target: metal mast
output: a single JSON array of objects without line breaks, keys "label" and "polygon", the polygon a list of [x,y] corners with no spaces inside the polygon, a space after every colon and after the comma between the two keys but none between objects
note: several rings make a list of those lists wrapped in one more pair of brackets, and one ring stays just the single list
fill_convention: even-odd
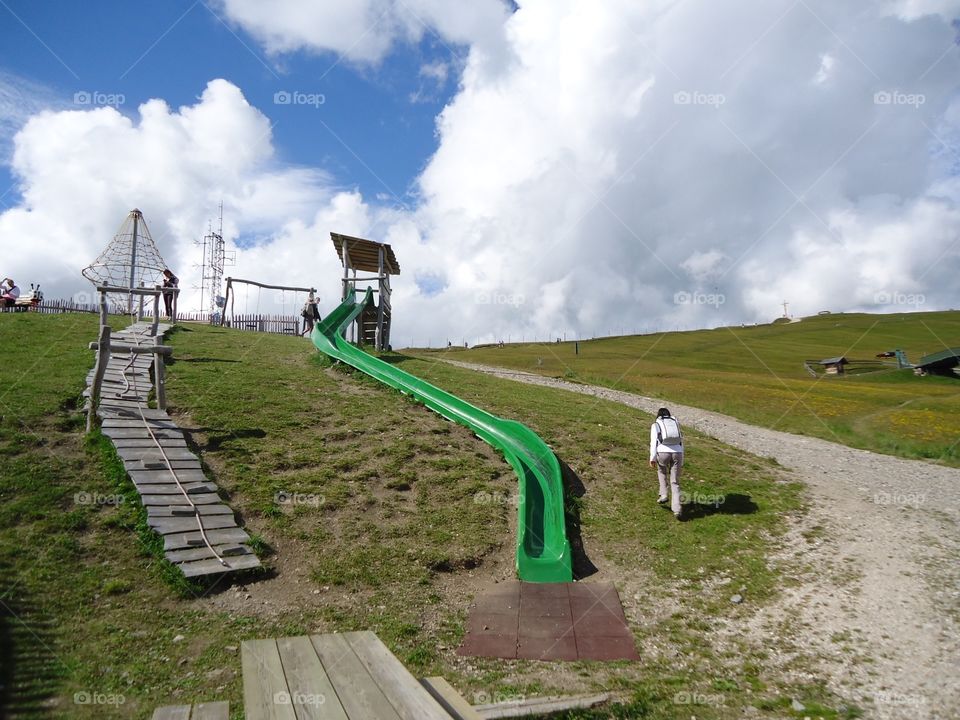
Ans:
[{"label": "metal mast", "polygon": [[209,297],[207,309],[212,317],[219,309],[217,301],[220,296],[225,265],[233,265],[235,258],[232,252],[228,255],[225,249],[225,242],[223,238],[223,208],[221,200],[219,207],[219,220],[218,229],[215,233],[212,229],[203,237],[204,267],[202,274],[201,305],[203,304],[203,295],[209,292]]}]

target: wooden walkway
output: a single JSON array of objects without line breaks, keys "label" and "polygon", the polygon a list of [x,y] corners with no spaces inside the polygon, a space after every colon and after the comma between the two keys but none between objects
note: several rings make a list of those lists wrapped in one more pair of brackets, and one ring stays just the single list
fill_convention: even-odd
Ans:
[{"label": "wooden walkway", "polygon": [[429,689],[412,675],[372,631],[243,641],[242,652],[245,718],[249,720],[448,720],[452,718],[476,718],[469,705],[453,691],[449,702],[436,698],[437,688]]},{"label": "wooden walkway", "polygon": [[[237,525],[233,512],[219,497],[217,486],[205,477],[198,457],[188,449],[183,434],[165,411],[147,408],[148,397],[153,385],[149,372],[153,361],[151,354],[135,354],[122,352],[112,353],[101,385],[99,405],[96,410],[103,434],[110,438],[147,511],[148,525],[164,539],[165,557],[189,578],[258,567],[261,563],[248,544],[250,537]],[[113,345],[146,347],[154,344],[150,323],[136,323],[112,336]],[[94,375],[92,370],[87,379],[89,396]],[[162,336],[171,326],[159,325],[158,334]]]}]

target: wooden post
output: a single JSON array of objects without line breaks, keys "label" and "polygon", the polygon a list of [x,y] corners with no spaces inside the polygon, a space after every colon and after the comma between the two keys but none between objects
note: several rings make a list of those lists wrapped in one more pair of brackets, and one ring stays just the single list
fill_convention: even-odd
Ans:
[{"label": "wooden post", "polygon": [[382,352],[385,348],[385,343],[383,339],[385,303],[383,282],[384,268],[384,249],[382,244],[378,249],[378,274],[380,278],[378,290],[378,308],[375,345],[376,350]]},{"label": "wooden post", "polygon": [[106,296],[106,292],[101,286],[100,293],[100,298],[99,302],[100,308],[100,325],[105,327],[108,323],[108,317]]},{"label": "wooden post", "polygon": [[86,424],[86,432],[90,432],[92,428],[92,419],[100,399],[100,393],[103,379],[110,356],[110,347],[111,329],[109,325],[103,324],[100,328],[100,332],[97,344],[97,351],[94,377],[91,385],[90,396],[88,400]]},{"label": "wooden post", "polygon": [[158,329],[160,313],[160,300],[162,287],[159,285],[155,285],[155,289],[157,293],[154,297],[154,316],[151,331],[151,335],[155,338],[158,334]]},{"label": "wooden post", "polygon": [[[139,295],[137,321],[142,321],[144,316],[144,295]],[[141,282],[139,287],[143,288],[146,286]]]},{"label": "wooden post", "polygon": [[[155,393],[158,410],[166,410],[165,379],[165,366],[162,352],[156,351],[154,354],[154,371]],[[154,336],[154,347],[160,346],[161,341],[160,337]]]}]

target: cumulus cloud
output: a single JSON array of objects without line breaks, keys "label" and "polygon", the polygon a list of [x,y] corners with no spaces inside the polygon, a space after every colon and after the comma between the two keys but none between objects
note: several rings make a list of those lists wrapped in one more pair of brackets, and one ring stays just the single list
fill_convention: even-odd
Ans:
[{"label": "cumulus cloud", "polygon": [[300,50],[315,52],[333,52],[355,63],[377,63],[399,42],[416,42],[427,33],[436,34],[442,40],[449,43],[494,49],[501,45],[502,27],[508,10],[501,0],[353,0],[349,2],[333,2],[322,0],[278,0],[268,3],[257,0],[220,0],[223,14],[260,40],[269,53],[274,54]]}]

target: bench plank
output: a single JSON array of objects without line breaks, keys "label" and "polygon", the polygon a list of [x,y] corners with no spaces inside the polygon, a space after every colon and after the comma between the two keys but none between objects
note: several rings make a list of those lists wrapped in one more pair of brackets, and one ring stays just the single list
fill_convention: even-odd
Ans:
[{"label": "bench plank", "polygon": [[277,639],[277,644],[291,696],[294,702],[298,720],[349,720],[347,715],[309,637],[302,636]]},{"label": "bench plank", "polygon": [[349,718],[373,720],[403,720],[377,685],[342,634],[312,635],[311,641],[335,690]]},{"label": "bench plank", "polygon": [[386,697],[403,720],[450,720],[448,715],[425,689],[372,631],[365,631],[344,633],[344,637]]},{"label": "bench plank", "polygon": [[420,679],[421,683],[434,698],[454,720],[483,720],[483,718],[457,690],[442,677],[436,676]]},{"label": "bench plank", "polygon": [[244,640],[241,646],[245,720],[298,720],[291,704],[280,704],[275,701],[289,695],[289,690],[284,674],[276,640]]}]

